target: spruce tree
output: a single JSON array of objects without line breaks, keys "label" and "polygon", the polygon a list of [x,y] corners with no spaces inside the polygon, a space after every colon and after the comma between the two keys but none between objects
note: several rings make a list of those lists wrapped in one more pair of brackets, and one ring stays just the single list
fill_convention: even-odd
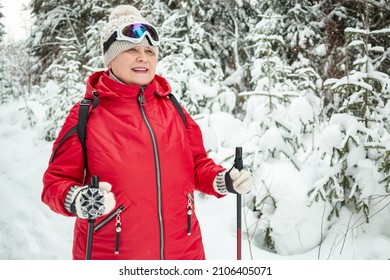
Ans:
[{"label": "spruce tree", "polygon": [[[240,94],[248,97],[244,122],[250,128],[252,150],[248,152],[247,158],[251,160],[250,164],[256,175],[262,173],[266,165],[277,162],[290,164],[290,168],[300,171],[305,159],[315,150],[314,138],[319,129],[320,101],[319,95],[320,91],[321,79],[317,69],[318,62],[321,58],[321,54],[318,50],[322,44],[321,31],[322,14],[319,6],[313,4],[309,1],[261,1],[258,6],[259,14],[259,21],[248,34],[246,39],[249,47],[253,49],[254,55],[250,65],[251,83],[252,90]],[[258,191],[254,201],[254,208],[263,213],[264,218],[260,224],[259,230],[263,238],[260,242],[267,249],[273,251],[276,246],[272,237],[271,217],[277,207],[278,202],[267,184],[267,177],[272,175],[267,174],[256,178]],[[282,173],[275,176],[283,176]]]},{"label": "spruce tree", "polygon": [[[389,27],[390,21],[390,9],[387,1],[380,1],[352,0],[348,1],[332,0],[327,1],[321,1],[322,9],[325,15],[323,23],[325,34],[325,47],[326,59],[322,60],[322,65],[318,65],[318,70],[324,81],[328,79],[334,78],[338,79],[344,77],[349,70],[348,65],[356,58],[354,53],[346,53],[345,50],[350,41],[347,40],[346,28],[361,28],[365,25],[364,21],[369,20],[369,25],[371,30],[383,30]],[[384,53],[380,56],[375,63],[375,68],[379,71],[385,73],[390,74],[390,60],[388,59],[390,52],[389,46],[390,42],[389,36],[370,36],[366,38],[368,43],[374,46],[384,46]],[[333,94],[329,87],[323,88],[324,102],[324,112],[329,118],[333,113],[337,113],[342,103],[342,99],[339,99],[338,96]]]},{"label": "spruce tree", "polygon": [[[259,150],[267,157],[278,157],[282,154],[294,163],[297,168],[299,164],[295,157],[299,150],[304,151],[310,149],[303,138],[316,130],[318,112],[310,110],[306,113],[300,110],[302,115],[291,116],[291,121],[287,117],[292,106],[304,106],[318,110],[321,78],[317,72],[315,62],[321,58],[316,52],[317,47],[322,43],[321,38],[320,25],[321,13],[317,5],[312,5],[309,1],[262,1],[259,5],[260,21],[249,33],[247,37],[248,45],[255,49],[251,67],[251,80],[252,90],[247,93],[241,93],[252,97],[248,100],[247,107],[246,123],[259,127],[256,134],[260,139],[273,131],[269,129],[274,127],[285,144],[278,147],[264,147]],[[262,118],[257,118],[255,114],[261,114]]]},{"label": "spruce tree", "polygon": [[355,208],[357,212],[363,209],[367,222],[369,218],[369,209],[374,196],[385,194],[389,192],[387,184],[380,186],[378,178],[383,178],[381,182],[388,183],[388,142],[390,138],[390,132],[388,124],[388,111],[390,78],[388,74],[377,69],[383,69],[381,65],[386,59],[383,55],[386,49],[381,45],[372,45],[376,43],[384,42],[390,33],[389,28],[372,29],[379,25],[374,21],[371,25],[373,10],[377,9],[368,1],[364,1],[363,10],[353,27],[348,27],[344,30],[346,46],[346,59],[344,66],[347,75],[338,79],[328,79],[324,85],[329,87],[333,94],[338,96],[340,103],[339,114],[334,114],[331,118],[331,123],[340,135],[339,143],[333,147],[332,151],[325,152],[328,163],[333,168],[332,175],[328,174],[316,182],[315,186],[310,194],[316,199],[321,198],[330,202],[333,206],[332,214],[337,216],[341,207],[345,205]]}]

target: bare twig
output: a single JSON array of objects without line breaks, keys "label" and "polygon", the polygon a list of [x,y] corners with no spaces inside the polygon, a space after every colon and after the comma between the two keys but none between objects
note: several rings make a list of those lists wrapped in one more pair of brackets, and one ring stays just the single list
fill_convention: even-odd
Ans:
[{"label": "bare twig", "polygon": [[322,215],[321,223],[320,238],[320,242],[319,246],[318,255],[317,259],[320,259],[321,254],[321,250],[323,241],[323,225],[325,224],[323,224],[325,216],[326,208],[326,201],[324,204],[324,207]]}]

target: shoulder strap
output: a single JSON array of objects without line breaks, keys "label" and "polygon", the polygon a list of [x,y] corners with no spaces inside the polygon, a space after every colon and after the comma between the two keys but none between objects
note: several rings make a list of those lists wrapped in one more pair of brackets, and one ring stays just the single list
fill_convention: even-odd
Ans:
[{"label": "shoulder strap", "polygon": [[86,129],[87,123],[89,116],[89,106],[93,103],[88,99],[84,99],[80,102],[80,106],[78,120],[76,127],[77,134],[83,149],[84,156],[85,168],[87,168],[88,164],[87,164],[86,143]]},{"label": "shoulder strap", "polygon": [[187,122],[183,111],[180,105],[175,96],[171,93],[169,94],[169,98],[177,110],[184,124],[185,127],[187,124]]},{"label": "shoulder strap", "polygon": [[85,168],[87,168],[86,142],[86,127],[90,112],[89,109],[90,105],[93,104],[91,111],[95,109],[99,103],[99,99],[96,92],[93,92],[94,98],[92,102],[90,99],[85,99],[81,100],[77,124],[68,131],[62,138],[51,156],[50,163],[54,161],[55,156],[59,149],[65,141],[67,139],[73,134],[77,132],[78,137],[81,143],[83,150],[85,162]]},{"label": "shoulder strap", "polygon": [[[82,146],[84,155],[84,167],[86,171],[88,168],[87,154],[86,143],[86,135],[87,123],[89,118],[90,112],[92,112],[97,106],[99,102],[98,94],[94,90],[93,95],[94,97],[92,102],[90,99],[83,99],[80,103],[80,107],[77,126],[77,134]],[[89,112],[89,108],[92,103],[93,105],[90,111]]]}]

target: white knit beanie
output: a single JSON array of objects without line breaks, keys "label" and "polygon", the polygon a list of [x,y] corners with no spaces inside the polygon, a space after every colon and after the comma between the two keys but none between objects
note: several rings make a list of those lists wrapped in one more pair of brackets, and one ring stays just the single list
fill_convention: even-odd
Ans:
[{"label": "white knit beanie", "polygon": [[[126,24],[137,23],[144,23],[151,24],[144,18],[143,18],[139,10],[132,6],[128,5],[118,5],[112,12],[109,18],[108,22],[103,28],[101,34],[101,45],[103,50],[103,45],[117,29],[121,26]],[[109,48],[104,54],[103,52],[103,58],[105,66],[108,67],[109,63],[118,55],[123,52],[137,45],[143,45],[150,46],[158,56],[158,47],[156,46],[150,45],[148,40],[145,36],[142,41],[136,44],[129,41],[114,41]]]}]

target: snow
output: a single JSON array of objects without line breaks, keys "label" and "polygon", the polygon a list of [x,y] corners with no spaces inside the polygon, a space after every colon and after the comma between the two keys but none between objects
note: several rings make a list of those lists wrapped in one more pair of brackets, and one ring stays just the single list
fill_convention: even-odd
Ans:
[{"label": "snow", "polygon": [[[251,193],[244,196],[242,259],[247,260],[306,260],[323,259],[366,260],[387,260],[390,256],[390,248],[389,197],[378,195],[370,223],[365,224],[363,214],[357,214],[343,208],[337,221],[329,222],[326,218],[331,208],[325,202],[311,203],[307,195],[310,185],[318,176],[318,169],[308,166],[299,172],[291,163],[274,160],[266,163],[254,173],[256,188]],[[44,115],[44,106],[30,101],[29,105],[36,114],[37,127],[33,128],[29,126],[25,114],[20,109],[24,107],[23,103],[14,102],[6,105],[0,105],[0,179],[2,194],[0,198],[1,211],[0,226],[0,260],[49,260],[53,259],[70,260],[74,219],[56,214],[40,201],[42,186],[41,179],[51,153],[52,143],[44,141],[38,137]],[[221,199],[197,194],[196,200],[198,217],[201,224],[207,260],[234,260],[236,256],[236,196],[231,194]],[[198,120],[206,139],[206,146],[219,147],[217,151],[210,154],[218,161],[234,153],[234,147],[248,141],[249,133],[242,124],[231,116],[218,113]],[[369,184],[372,180],[366,179],[375,175],[369,161],[360,160],[356,171],[358,183]],[[277,205],[268,204],[261,209],[262,215],[259,220],[259,211],[254,211],[253,196],[263,192],[269,192]],[[268,220],[273,230],[272,234],[277,254],[262,249],[263,241],[261,229],[265,227]],[[337,145],[338,133],[333,124],[331,131],[324,132],[322,136],[328,139],[328,147]],[[371,195],[376,191],[376,185],[370,185]],[[348,126],[349,132],[354,133],[353,126]],[[232,163],[223,162],[227,167]]]}]

